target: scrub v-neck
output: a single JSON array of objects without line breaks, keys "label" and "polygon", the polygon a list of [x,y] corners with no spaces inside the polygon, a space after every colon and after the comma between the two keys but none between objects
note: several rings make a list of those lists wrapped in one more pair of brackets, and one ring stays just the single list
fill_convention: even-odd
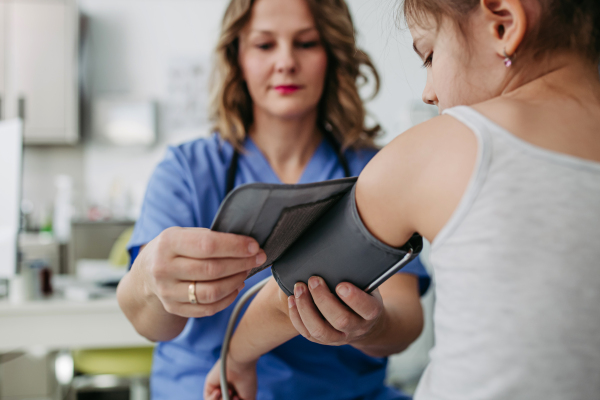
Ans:
[{"label": "scrub v-neck", "polygon": [[[304,168],[300,177],[296,184],[309,183],[321,180],[320,174],[327,175],[328,171],[324,171],[329,161],[328,152],[332,151],[326,140],[323,138],[311,157],[309,161]],[[282,184],[281,180],[275,172],[266,157],[250,137],[246,137],[246,151],[240,155],[247,159],[259,175],[263,178],[262,182]]]}]

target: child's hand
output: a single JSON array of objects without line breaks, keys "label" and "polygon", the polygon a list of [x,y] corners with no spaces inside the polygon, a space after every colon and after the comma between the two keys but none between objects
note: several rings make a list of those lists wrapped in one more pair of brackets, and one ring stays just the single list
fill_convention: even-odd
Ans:
[{"label": "child's hand", "polygon": [[[255,400],[257,389],[256,363],[240,364],[229,358],[227,362],[227,377],[229,389],[229,395],[231,400]],[[219,360],[213,367],[207,376],[204,389],[204,400],[218,400],[222,399],[220,384],[220,367],[221,361]]]}]

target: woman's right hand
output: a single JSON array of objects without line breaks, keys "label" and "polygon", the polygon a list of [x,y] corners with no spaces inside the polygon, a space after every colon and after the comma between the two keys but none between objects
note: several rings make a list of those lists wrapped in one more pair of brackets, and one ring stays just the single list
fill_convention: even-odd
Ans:
[{"label": "woman's right hand", "polygon": [[[119,303],[124,313],[140,334],[153,341],[164,341],[173,339],[183,330],[188,318],[199,318],[213,315],[229,306],[244,286],[244,281],[251,269],[263,264],[266,260],[266,255],[255,240],[249,237],[217,232],[202,228],[187,228],[173,227],[165,230],[157,237],[142,248],[129,273],[121,280],[117,292]],[[188,293],[189,287],[194,281],[197,304],[190,304]]]},{"label": "woman's right hand", "polygon": [[[204,228],[182,228],[176,227],[167,229],[143,248],[133,266],[143,270],[144,287],[159,299],[166,311],[179,316],[196,318],[214,315],[230,305],[244,286],[244,282],[250,270],[266,262],[266,256],[254,239],[243,236],[212,231]],[[189,286],[194,282],[197,304],[190,304],[188,293]]]}]

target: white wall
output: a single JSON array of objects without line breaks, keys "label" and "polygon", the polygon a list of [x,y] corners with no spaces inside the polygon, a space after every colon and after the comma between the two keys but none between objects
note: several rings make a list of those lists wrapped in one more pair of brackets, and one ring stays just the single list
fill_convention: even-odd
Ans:
[{"label": "white wall", "polygon": [[[402,27],[398,12],[399,0],[347,0],[350,7],[358,34],[358,45],[371,56],[377,67],[381,77],[381,89],[378,97],[368,104],[368,107],[382,125],[386,132],[380,143],[386,143],[402,132],[422,120],[421,112],[424,106],[421,100],[421,93],[425,84],[426,72],[412,47],[412,39],[408,30]],[[430,115],[436,110],[429,110]]]},{"label": "white wall", "polygon": [[217,37],[220,20],[226,4],[223,0],[80,0],[81,11],[91,19],[92,66],[91,71],[94,93],[99,94],[125,94],[160,99],[166,95],[166,75],[168,63],[177,58],[201,56],[210,53]]},{"label": "white wall", "polygon": [[[169,94],[167,78],[169,65],[178,60],[209,57],[217,37],[220,22],[227,0],[81,0],[82,11],[91,18],[90,48],[91,52],[89,77],[94,95],[117,95],[156,100],[162,105]],[[359,45],[372,56],[381,74],[382,86],[380,94],[368,107],[387,132],[382,142],[386,142],[399,133],[411,126],[411,108],[420,102],[420,95],[426,75],[412,49],[412,42],[407,31],[399,31],[395,23],[397,1],[349,0],[359,35]],[[123,187],[134,187],[133,192],[140,193],[152,169],[162,156],[166,142],[175,142],[207,133],[207,128],[174,137],[173,132],[163,132],[159,145],[152,149],[135,151],[89,146],[85,148],[84,166],[87,196],[95,202],[106,202],[112,185],[119,179]]]},{"label": "white wall", "polygon": [[[81,0],[81,11],[90,18],[88,82],[93,96],[118,96],[157,101],[159,105],[159,118],[169,95],[168,76],[170,65],[180,60],[204,58],[208,57],[217,38],[220,19],[226,4],[221,0]],[[176,143],[206,134],[208,127],[199,127],[194,131],[179,136],[160,128],[158,144],[150,149],[122,149],[89,144],[85,146],[84,164],[86,191],[89,201],[99,204],[107,204],[118,187],[130,192],[135,202],[139,202],[148,178],[157,162],[162,158],[167,143]]]},{"label": "white wall", "polygon": [[[211,55],[227,0],[80,0],[81,11],[89,17],[90,25],[85,72],[91,95],[99,97],[113,96],[156,101],[159,106],[159,141],[150,149],[129,149],[109,147],[87,142],[78,148],[66,150],[41,149],[27,150],[25,160],[25,196],[49,205],[53,196],[52,180],[55,172],[71,172],[75,179],[75,189],[88,204],[109,205],[111,199],[128,193],[135,203],[140,201],[147,181],[154,167],[161,160],[167,143],[175,143],[208,134],[208,125],[175,132],[164,123],[164,112],[171,96],[168,75],[174,63],[189,60],[208,60]],[[368,104],[368,108],[387,133],[379,141],[385,143],[423,118],[420,96],[425,80],[425,70],[420,67],[420,61],[413,52],[409,31],[397,29],[397,0],[348,0],[358,33],[359,46],[371,55],[381,75],[381,89],[377,98]]]},{"label": "white wall", "polygon": [[[206,56],[210,55],[217,37],[220,22],[227,0],[81,0],[81,10],[91,18],[91,78],[94,94],[116,94],[159,99],[167,97],[167,75],[169,65],[173,60]],[[348,0],[358,33],[359,46],[366,50],[373,58],[381,74],[382,80],[382,89],[377,99],[370,103],[370,108],[391,135],[395,135],[410,126],[410,108],[414,100],[419,102],[426,74],[412,48],[412,41],[407,30],[398,29],[398,2],[394,0]]]}]

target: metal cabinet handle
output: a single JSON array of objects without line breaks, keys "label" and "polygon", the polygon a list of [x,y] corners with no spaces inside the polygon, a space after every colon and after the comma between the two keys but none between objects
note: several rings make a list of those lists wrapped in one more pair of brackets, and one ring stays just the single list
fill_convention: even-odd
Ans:
[{"label": "metal cabinet handle", "polygon": [[18,114],[19,118],[23,120],[23,122],[26,118],[26,101],[24,97],[20,97],[18,100]]}]

